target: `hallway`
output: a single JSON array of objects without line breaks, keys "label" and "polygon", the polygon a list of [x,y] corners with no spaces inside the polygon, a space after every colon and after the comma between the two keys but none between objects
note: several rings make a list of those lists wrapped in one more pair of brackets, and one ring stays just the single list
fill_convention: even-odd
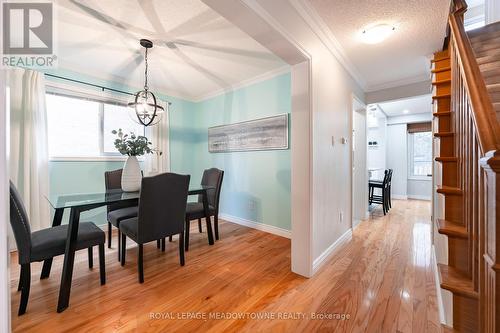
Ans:
[{"label": "hallway", "polygon": [[[335,255],[314,278],[297,285],[291,277],[278,284],[270,295],[254,306],[253,311],[266,311],[270,312],[287,311],[348,314],[350,320],[312,320],[297,322],[274,321],[267,323],[277,331],[319,332],[441,332],[439,318],[431,249],[430,202],[415,200],[393,200],[393,207],[388,215],[384,216],[379,205],[370,214],[370,219],[360,223],[353,233],[353,240]],[[259,322],[248,323],[249,327],[240,322],[236,327],[259,330]]]}]

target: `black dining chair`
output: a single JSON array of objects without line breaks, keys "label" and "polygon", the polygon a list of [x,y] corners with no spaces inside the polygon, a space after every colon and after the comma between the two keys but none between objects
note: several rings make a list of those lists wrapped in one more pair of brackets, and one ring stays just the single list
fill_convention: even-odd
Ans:
[{"label": "black dining chair", "polygon": [[[111,248],[112,234],[112,226],[118,228],[118,244],[117,248],[118,256],[118,261],[121,261],[120,248],[121,236],[119,226],[121,221],[129,218],[136,217],[138,213],[138,209],[137,205],[132,205],[126,202],[116,202],[118,203],[109,204],[107,207],[108,233],[108,248]],[[104,173],[105,179],[105,186],[106,190],[110,190],[121,189],[121,183],[122,173],[123,169],[119,169],[112,171],[108,171]]]},{"label": "black dining chair", "polygon": [[389,209],[392,208],[391,190],[392,181],[393,169],[389,169],[389,173],[387,189],[387,197],[388,207]]},{"label": "black dining chair", "polygon": [[[214,223],[215,239],[219,240],[218,220],[220,196],[224,172],[225,171],[215,168],[204,170],[201,183],[202,186],[210,186],[214,188],[207,190],[207,199],[209,206],[209,215],[214,217]],[[190,202],[187,204],[186,215],[186,225],[185,238],[186,236],[185,244],[186,252],[189,248],[189,242],[190,220],[198,220],[199,231],[202,232],[201,223],[201,219],[207,217],[204,208],[202,195],[198,195],[198,199],[197,202]]]},{"label": "black dining chair", "polygon": [[[31,263],[43,261],[65,253],[66,243],[68,231],[68,225],[62,225],[31,232],[28,216],[20,195],[14,185],[10,181],[10,221],[17,247],[18,255],[18,260],[21,267],[18,291],[21,291],[21,298],[18,315],[23,315],[26,311],[30,290],[31,278]],[[105,258],[104,254],[105,234],[101,229],[91,222],[79,222],[76,250],[88,248],[89,262],[89,268],[93,268],[93,246],[99,246],[99,257],[100,279],[101,285],[105,285]]]},{"label": "black dining chair", "polygon": [[138,216],[136,217],[121,221],[120,225],[121,237],[121,265],[125,265],[126,249],[126,238],[127,236],[133,240],[138,244],[138,264],[139,282],[144,283],[143,254],[143,244],[153,241],[163,240],[167,237],[179,234],[179,253],[181,266],[185,265],[184,252],[184,223],[190,176],[171,173],[165,173],[150,177],[146,177],[142,179]]},{"label": "black dining chair", "polygon": [[[374,180],[369,180],[369,203],[370,205],[374,203],[382,205],[384,216],[389,211],[388,198],[388,192],[389,174],[389,170],[384,170],[384,177],[382,181]],[[380,189],[382,195],[375,195],[374,192],[375,189]]]}]

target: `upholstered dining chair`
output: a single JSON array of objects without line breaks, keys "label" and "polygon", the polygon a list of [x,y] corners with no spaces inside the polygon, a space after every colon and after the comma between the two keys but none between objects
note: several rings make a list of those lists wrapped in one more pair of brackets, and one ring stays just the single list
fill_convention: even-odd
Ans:
[{"label": "upholstered dining chair", "polygon": [[[118,261],[120,261],[120,248],[121,236],[120,232],[119,225],[121,221],[129,218],[136,217],[138,213],[138,209],[137,205],[130,206],[130,203],[124,202],[117,202],[119,203],[114,203],[107,206],[108,234],[108,248],[111,248],[112,234],[112,226],[118,228],[118,244],[117,248],[118,256]],[[105,172],[105,186],[106,190],[110,190],[121,189],[121,180],[123,168],[118,170],[110,171]]]},{"label": "upholstered dining chair", "polygon": [[[13,231],[17,247],[19,264],[21,265],[20,278],[18,287],[18,291],[21,291],[21,298],[18,315],[23,315],[26,311],[30,290],[31,278],[31,263],[43,261],[65,253],[66,243],[68,231],[68,225],[62,225],[31,232],[28,216],[20,195],[11,181],[10,186],[10,221]],[[105,285],[105,258],[104,254],[105,234],[101,229],[91,222],[79,222],[76,250],[88,248],[89,260],[89,268],[93,268],[93,254],[92,250],[93,246],[99,246],[99,257],[100,279],[101,285]]]},{"label": "upholstered dining chair", "polygon": [[[218,222],[219,204],[224,171],[216,168],[213,168],[204,170],[201,183],[202,186],[210,186],[214,188],[207,190],[207,198],[209,206],[209,212],[210,216],[214,216],[214,223],[215,239],[218,240],[219,238]],[[190,221],[197,219],[198,221],[199,231],[202,232],[201,225],[201,219],[206,217],[203,205],[203,198],[199,194],[197,202],[188,202],[186,210],[186,225],[185,238],[186,236],[185,244],[186,252],[189,248],[189,239]]]},{"label": "upholstered dining chair", "polygon": [[143,244],[153,241],[163,240],[167,237],[174,235],[179,235],[179,253],[181,266],[184,266],[185,261],[184,256],[184,223],[190,176],[171,173],[164,173],[150,177],[146,177],[142,179],[138,216],[133,218],[122,220],[119,227],[122,235],[121,246],[121,261],[122,267],[125,263],[126,253],[126,238],[127,236],[138,244],[138,266],[139,282],[144,283]]}]

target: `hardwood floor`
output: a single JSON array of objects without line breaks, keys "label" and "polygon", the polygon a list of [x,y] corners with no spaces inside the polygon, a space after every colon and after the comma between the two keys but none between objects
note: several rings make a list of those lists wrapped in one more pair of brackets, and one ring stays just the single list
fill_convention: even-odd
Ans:
[{"label": "hardwood floor", "polygon": [[[368,332],[440,332],[431,249],[430,203],[422,201],[394,201],[393,207],[387,216],[383,216],[380,208],[373,211],[370,219],[361,223],[354,231],[352,241],[346,244],[322,268],[314,278],[307,279],[290,272],[290,240],[230,223],[222,223],[220,227],[221,240],[213,246],[207,245],[206,234],[198,234],[196,223],[192,223],[190,251],[186,253],[186,266],[180,267],[178,261],[177,240],[167,244],[166,253],[158,250],[154,242],[144,247],[145,269],[145,283],[141,285],[137,282],[136,247],[130,243],[125,267],[121,267],[116,258],[116,236],[113,240],[114,248],[106,252],[107,284],[101,287],[97,265],[89,272],[87,262],[87,251],[80,251],[76,258],[70,307],[62,314],[55,313],[63,257],[55,259],[51,278],[39,281],[40,265],[33,265],[31,293],[26,315],[17,317],[20,294],[17,290],[19,272],[16,255],[12,254],[11,287],[12,313],[12,326],[14,332],[108,332],[112,331],[171,332]],[[333,319],[319,319],[320,315],[333,316]]]}]

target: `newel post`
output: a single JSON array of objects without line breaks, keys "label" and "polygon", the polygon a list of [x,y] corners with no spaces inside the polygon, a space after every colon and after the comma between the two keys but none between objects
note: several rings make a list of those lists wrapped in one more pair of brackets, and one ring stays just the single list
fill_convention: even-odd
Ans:
[{"label": "newel post", "polygon": [[483,223],[485,224],[480,228],[484,232],[480,239],[481,243],[480,246],[483,262],[480,274],[480,309],[481,327],[484,332],[500,332],[500,227],[497,227],[498,221],[500,217],[500,150],[488,152],[480,161],[482,167],[486,174],[484,182],[484,197],[485,201],[483,205],[485,211]]}]

